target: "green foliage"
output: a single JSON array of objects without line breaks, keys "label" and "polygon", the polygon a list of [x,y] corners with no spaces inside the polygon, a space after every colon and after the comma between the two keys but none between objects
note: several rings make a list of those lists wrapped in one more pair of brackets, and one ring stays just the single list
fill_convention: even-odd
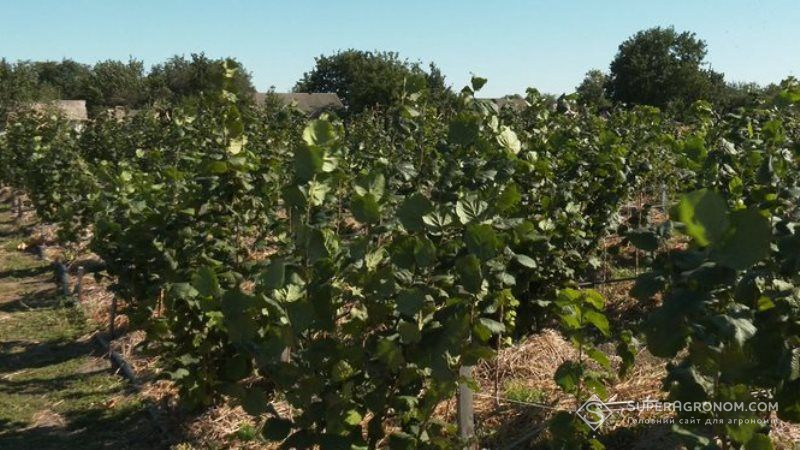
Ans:
[{"label": "green foliage", "polygon": [[[605,300],[597,292],[564,288],[596,271],[601,239],[613,232],[646,252],[649,270],[639,277],[631,294],[649,303],[662,299],[640,328],[653,355],[677,358],[664,384],[675,399],[745,398],[760,391],[779,401],[781,418],[800,420],[795,281],[800,265],[795,219],[798,172],[795,152],[797,131],[790,81],[784,87],[787,104],[720,118],[707,103],[695,103],[680,125],[650,106],[608,111],[603,117],[565,97],[555,102],[531,90],[524,110],[497,109],[474,96],[487,80],[475,77],[453,102],[450,114],[431,102],[423,86],[406,83],[391,106],[350,116],[344,123],[329,115],[310,121],[282,108],[245,108],[241,69],[230,61],[213,69],[220,79],[199,78],[203,94],[179,106],[155,107],[119,120],[101,116],[79,131],[50,112],[21,114],[0,138],[0,179],[27,193],[43,219],[57,223],[64,239],[75,241],[91,229],[91,249],[103,258],[135,326],[147,330],[149,347],[158,352],[186,402],[199,407],[226,396],[263,421],[262,436],[290,448],[396,445],[401,447],[452,448],[455,430],[435,419],[434,408],[456,392],[459,367],[490,359],[506,339],[531,333],[556,318],[581,356],[558,367],[556,384],[580,401],[593,392],[603,395],[611,370],[605,346],[618,348],[621,377],[632,367],[638,335],[616,329],[603,313]],[[640,221],[619,222],[621,202],[666,176],[671,190],[696,190],[677,201],[670,222],[653,228]],[[576,416],[559,414],[550,421],[554,444],[560,447],[599,446]],[[714,435],[754,448],[765,445],[762,430],[718,427]],[[292,405],[291,414],[277,415],[269,402],[278,395]],[[665,243],[676,230],[692,241],[685,249]],[[711,441],[701,430],[676,430],[683,437]]]},{"label": "green foliage", "polygon": [[609,94],[614,101],[629,104],[642,104],[660,107],[688,105],[699,99],[712,100],[722,83],[722,75],[703,67],[707,50],[705,42],[696,38],[694,34],[689,32],[677,33],[673,27],[665,28],[658,27],[638,32],[619,46],[619,51],[610,65]]},{"label": "green foliage", "polygon": [[350,112],[357,113],[374,106],[388,106],[398,103],[406,92],[415,92],[420,90],[416,86],[423,86],[431,99],[440,102],[449,98],[449,89],[445,86],[443,74],[432,64],[428,73],[418,64],[402,60],[396,52],[374,52],[349,49],[329,56],[323,55],[315,59],[315,68],[306,73],[293,89],[297,92],[336,92]]},{"label": "green foliage", "polygon": [[596,69],[588,71],[580,85],[576,87],[576,92],[579,103],[602,110],[609,109],[612,105],[607,93],[609,81],[609,76],[601,71]]},{"label": "green foliage", "polygon": [[147,86],[148,97],[151,102],[159,102],[178,103],[183,100],[207,94],[216,95],[226,83],[230,90],[239,94],[238,100],[240,104],[245,100],[255,91],[250,80],[250,75],[242,69],[236,71],[232,78],[226,78],[223,66],[226,61],[241,66],[233,60],[213,59],[202,53],[198,54],[192,53],[189,59],[182,56],[174,56],[162,64],[153,66],[144,81]]}]

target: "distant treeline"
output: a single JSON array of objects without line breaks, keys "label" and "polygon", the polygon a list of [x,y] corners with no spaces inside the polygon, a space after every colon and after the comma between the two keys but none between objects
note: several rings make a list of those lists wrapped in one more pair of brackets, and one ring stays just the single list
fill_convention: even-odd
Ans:
[{"label": "distant treeline", "polygon": [[[580,104],[600,110],[621,106],[644,104],[679,112],[697,100],[706,100],[722,111],[758,103],[778,90],[778,85],[761,86],[755,83],[730,83],[722,74],[711,69],[705,59],[707,52],[706,43],[690,32],[678,32],[671,28],[658,27],[638,32],[622,43],[608,71],[590,70],[572,95]],[[144,62],[134,59],[123,61],[108,60],[89,65],[66,59],[59,61],[8,61],[0,58],[0,123],[8,111],[20,104],[59,99],[85,99],[90,115],[117,106],[135,108],[162,103],[173,103],[208,92],[218,92],[223,74],[223,60],[210,58],[202,54],[193,54],[188,58],[177,55],[145,72]],[[401,99],[404,92],[417,91],[422,87],[429,101],[446,104],[456,98],[436,64],[425,67],[419,63],[403,59],[395,52],[366,51],[350,49],[316,58],[314,67],[301,78],[294,87],[295,92],[336,92],[350,113],[377,106],[389,105]],[[235,91],[246,101],[249,93],[255,92],[250,73],[240,69],[235,76]]]},{"label": "distant treeline", "polygon": [[[92,65],[82,64],[69,59],[59,61],[22,61],[11,63],[4,59],[0,60],[0,109],[7,110],[17,105],[30,102],[63,99],[85,99],[90,113],[118,106],[136,108],[160,102],[173,102],[187,96],[218,89],[222,82],[223,69],[222,60],[211,59],[202,54],[192,54],[190,58],[176,56],[161,64],[155,65],[146,73],[142,61],[132,59],[126,62],[112,60],[102,61]],[[240,92],[254,92],[249,74],[245,71],[238,71],[235,80]]]}]

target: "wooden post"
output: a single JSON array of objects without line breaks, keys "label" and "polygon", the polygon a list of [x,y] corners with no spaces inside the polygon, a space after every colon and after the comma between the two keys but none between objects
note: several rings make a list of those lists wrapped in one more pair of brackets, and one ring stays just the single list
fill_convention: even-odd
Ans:
[{"label": "wooden post", "polygon": [[112,341],[115,337],[116,330],[115,329],[115,324],[117,300],[116,296],[112,296],[110,308],[110,312],[109,335],[109,340]]},{"label": "wooden post", "polygon": [[669,213],[668,208],[669,206],[667,188],[666,183],[662,181],[661,186],[661,200],[663,213],[666,217]]},{"label": "wooden post", "polygon": [[[475,432],[474,419],[474,412],[473,393],[468,384],[464,381],[460,381],[458,389],[457,414],[457,422],[460,440],[469,443],[463,448],[466,450],[476,449],[474,439]],[[465,380],[472,380],[473,366],[461,366],[459,369],[459,376]]]},{"label": "wooden post", "polygon": [[77,269],[76,278],[77,278],[73,294],[76,295],[78,303],[82,302],[82,279],[84,275],[85,271],[83,266],[79,266]]},{"label": "wooden post", "polygon": [[18,222],[22,219],[23,211],[23,201],[21,195],[17,195],[16,200],[16,210],[17,208],[16,214],[16,218]]},{"label": "wooden post", "polygon": [[55,263],[57,282],[60,286],[61,293],[65,297],[69,297],[69,277],[67,269],[65,265],[60,260]]}]

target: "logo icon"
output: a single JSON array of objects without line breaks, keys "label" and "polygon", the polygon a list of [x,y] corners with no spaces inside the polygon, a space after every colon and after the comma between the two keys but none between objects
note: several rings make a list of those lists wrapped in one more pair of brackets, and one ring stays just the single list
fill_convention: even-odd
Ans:
[{"label": "logo icon", "polygon": [[600,428],[605,421],[613,414],[613,411],[595,394],[586,401],[575,413],[594,431]]}]

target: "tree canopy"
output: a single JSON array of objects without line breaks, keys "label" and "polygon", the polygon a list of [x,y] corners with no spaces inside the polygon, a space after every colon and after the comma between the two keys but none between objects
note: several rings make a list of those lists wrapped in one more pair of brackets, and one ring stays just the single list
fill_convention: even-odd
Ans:
[{"label": "tree canopy", "polygon": [[[221,89],[224,78],[224,59],[213,59],[202,54],[191,54],[190,59],[180,56],[174,56],[164,63],[153,67],[147,77],[148,89],[151,101],[179,101],[180,99],[201,94],[205,92],[217,92]],[[239,68],[230,82],[237,92],[251,93],[255,92],[249,73],[241,69],[241,64],[235,63]]]},{"label": "tree canopy", "polygon": [[680,104],[687,104],[700,99],[712,100],[715,94],[723,84],[723,76],[705,67],[706,43],[690,32],[678,32],[672,27],[665,28],[657,27],[638,32],[620,45],[618,52],[610,66],[609,92],[613,101],[630,104],[644,104],[661,107]]},{"label": "tree canopy", "polygon": [[401,59],[396,52],[375,52],[350,49],[328,56],[323,55],[317,58],[315,67],[304,75],[294,88],[295,92],[336,92],[350,112],[358,112],[366,108],[377,105],[390,105],[401,97],[404,87],[408,83],[423,83],[431,97],[439,99],[447,96],[448,90],[444,83],[444,77],[436,66],[431,64],[428,73],[418,64]]},{"label": "tree canopy", "polygon": [[578,102],[584,105],[593,106],[599,109],[605,109],[611,107],[612,104],[606,93],[609,77],[606,73],[596,69],[588,71],[581,84],[576,87],[576,91]]}]

